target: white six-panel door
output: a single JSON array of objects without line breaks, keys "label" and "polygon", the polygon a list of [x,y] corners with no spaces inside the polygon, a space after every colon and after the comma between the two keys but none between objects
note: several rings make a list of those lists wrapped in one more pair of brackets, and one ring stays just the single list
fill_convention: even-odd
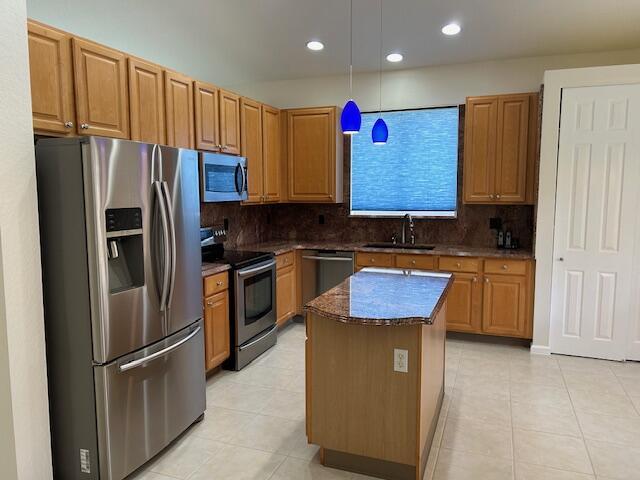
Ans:
[{"label": "white six-panel door", "polygon": [[640,324],[636,299],[640,292],[634,261],[640,203],[640,84],[563,89],[562,97],[554,244],[554,264],[552,284],[551,333],[551,351],[557,353],[620,360],[635,357],[640,359]]}]

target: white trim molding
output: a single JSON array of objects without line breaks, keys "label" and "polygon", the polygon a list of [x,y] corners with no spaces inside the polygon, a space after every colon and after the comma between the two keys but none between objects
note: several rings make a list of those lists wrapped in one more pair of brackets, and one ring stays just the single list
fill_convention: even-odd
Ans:
[{"label": "white trim molding", "polygon": [[629,84],[640,83],[640,64],[545,71],[544,77],[544,92],[540,156],[539,189],[536,226],[536,243],[535,247],[536,269],[533,340],[531,351],[541,352],[546,349],[550,351],[550,324],[555,212],[559,130],[562,88]]},{"label": "white trim molding", "polygon": [[551,354],[551,350],[549,346],[545,345],[538,345],[532,344],[530,348],[530,352],[531,354],[540,355],[549,355]]}]

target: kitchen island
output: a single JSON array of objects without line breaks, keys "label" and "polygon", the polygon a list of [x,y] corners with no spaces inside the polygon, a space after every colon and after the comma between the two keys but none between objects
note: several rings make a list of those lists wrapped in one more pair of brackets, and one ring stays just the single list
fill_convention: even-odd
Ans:
[{"label": "kitchen island", "polygon": [[451,274],[412,270],[366,268],[305,305],[307,334],[306,349],[306,426],[308,441],[322,447],[321,461],[324,465],[388,479],[422,479],[444,395],[445,340],[446,328],[446,297],[453,281]]}]

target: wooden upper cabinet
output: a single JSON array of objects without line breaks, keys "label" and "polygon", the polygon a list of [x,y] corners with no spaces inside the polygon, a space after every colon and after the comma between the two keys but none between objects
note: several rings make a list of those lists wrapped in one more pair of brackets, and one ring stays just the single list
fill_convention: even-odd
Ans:
[{"label": "wooden upper cabinet", "polygon": [[482,329],[482,286],[480,275],[469,273],[456,273],[454,276],[454,281],[447,298],[447,329],[453,331],[475,333],[480,333]]},{"label": "wooden upper cabinet", "polygon": [[506,95],[479,97],[469,97],[466,104],[464,142],[464,168],[463,172],[464,198],[465,203],[513,204],[524,203],[533,203],[535,183],[535,168],[538,151],[538,93],[524,93]]},{"label": "wooden upper cabinet", "polygon": [[193,83],[192,79],[176,72],[165,70],[165,90],[166,112],[166,122],[167,144],[171,146],[185,148],[194,148],[194,142]]},{"label": "wooden upper cabinet", "polygon": [[322,108],[294,109],[287,111],[287,154],[288,200],[294,202],[310,202],[321,203],[342,202],[342,138],[336,125],[337,111],[336,107],[324,107]]},{"label": "wooden upper cabinet", "polygon": [[520,203],[526,201],[526,190],[528,150],[529,107],[530,95],[525,94],[499,96],[498,101],[496,168],[495,195],[496,200],[511,203]]},{"label": "wooden upper cabinet", "polygon": [[128,62],[129,70],[129,90],[131,130],[131,140],[151,143],[166,144],[165,112],[163,71],[160,66],[134,58],[129,58]]},{"label": "wooden upper cabinet", "polygon": [[489,334],[522,337],[527,337],[527,322],[529,295],[526,276],[490,274],[484,274],[483,323],[483,332]]},{"label": "wooden upper cabinet", "polygon": [[477,202],[492,202],[495,186],[495,165],[498,106],[498,97],[493,97],[486,97],[468,98],[466,103],[465,118],[463,179],[464,199],[466,203]]},{"label": "wooden upper cabinet", "polygon": [[220,130],[220,138],[221,150],[223,153],[239,155],[241,151],[240,124],[240,97],[233,93],[221,89],[219,92]]},{"label": "wooden upper cabinet", "polygon": [[264,184],[262,122],[261,104],[247,98],[242,98],[240,107],[241,127],[241,155],[247,159],[247,190],[248,194],[247,203],[261,203],[264,199]]},{"label": "wooden upper cabinet", "polygon": [[281,188],[280,183],[281,173],[280,169],[281,161],[281,152],[280,111],[267,105],[262,105],[262,138],[263,146],[262,150],[263,154],[264,190],[264,202],[278,202],[281,198]]},{"label": "wooden upper cabinet", "polygon": [[219,89],[213,85],[204,82],[194,81],[195,125],[195,148],[201,150],[220,151]]},{"label": "wooden upper cabinet", "polygon": [[33,122],[34,130],[39,133],[53,133],[63,135],[75,134],[75,117],[73,95],[73,74],[70,36],[62,32],[46,27],[34,22],[27,22]]},{"label": "wooden upper cabinet", "polygon": [[129,103],[128,99],[126,54],[79,38],[73,38],[73,51],[78,134],[96,135],[127,139],[130,137],[129,126]]}]

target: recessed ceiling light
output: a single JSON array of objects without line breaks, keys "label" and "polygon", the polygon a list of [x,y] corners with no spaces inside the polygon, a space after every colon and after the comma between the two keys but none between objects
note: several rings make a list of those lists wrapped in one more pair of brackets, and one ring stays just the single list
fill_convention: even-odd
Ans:
[{"label": "recessed ceiling light", "polygon": [[308,49],[312,50],[313,51],[319,51],[324,49],[324,45],[322,42],[318,41],[309,41],[306,45]]},{"label": "recessed ceiling light", "polygon": [[389,62],[395,63],[399,62],[403,60],[403,55],[399,53],[391,53],[386,56],[386,60]]},{"label": "recessed ceiling light", "polygon": [[449,36],[454,35],[458,35],[456,34],[460,33],[461,29],[460,25],[456,23],[451,23],[442,27],[442,33]]}]

